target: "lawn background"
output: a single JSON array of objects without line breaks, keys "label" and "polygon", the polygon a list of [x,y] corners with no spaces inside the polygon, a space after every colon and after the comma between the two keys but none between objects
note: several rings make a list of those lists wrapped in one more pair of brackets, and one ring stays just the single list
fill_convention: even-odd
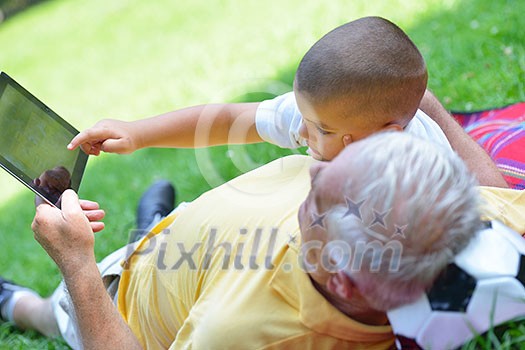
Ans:
[{"label": "lawn background", "polygon": [[[358,1],[252,0],[243,1],[95,0],[49,0],[36,5],[0,24],[0,67],[80,130],[86,128],[102,118],[137,119],[200,103],[232,101],[252,101],[289,91],[297,63],[308,48],[327,31],[347,21],[366,15],[381,15],[394,21],[411,36],[426,58],[429,70],[429,86],[450,110],[476,110],[525,100],[525,51],[524,26],[525,2],[518,0],[485,1],[481,0]],[[271,159],[290,153],[268,145],[252,145],[244,147],[220,147],[204,150],[142,150],[128,156],[104,155],[90,160],[80,192],[82,197],[99,201],[107,213],[106,230],[97,235],[96,251],[99,258],[125,242],[129,231],[133,226],[137,199],[154,179],[165,178],[175,182],[178,192],[178,201],[189,201],[208,189]],[[0,176],[0,275],[33,287],[43,294],[49,294],[60,280],[58,270],[33,239],[30,225],[34,211],[31,194],[1,171]],[[31,333],[20,333],[3,324],[0,328],[0,348],[63,348],[61,341],[46,341]]]}]

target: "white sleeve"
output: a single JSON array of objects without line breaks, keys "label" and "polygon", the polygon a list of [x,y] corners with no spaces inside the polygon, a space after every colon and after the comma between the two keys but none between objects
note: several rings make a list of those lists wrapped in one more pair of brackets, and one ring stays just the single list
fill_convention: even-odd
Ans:
[{"label": "white sleeve", "polygon": [[412,119],[404,130],[412,134],[428,140],[441,145],[450,150],[453,150],[447,138],[442,130],[435,121],[431,119],[428,115],[421,110],[418,109],[413,119]]},{"label": "white sleeve", "polygon": [[256,112],[255,121],[257,132],[262,139],[268,142],[284,148],[297,148],[302,146],[306,146],[306,141],[299,135],[299,131],[302,121],[302,116],[298,109],[293,91],[272,99],[261,102]]}]

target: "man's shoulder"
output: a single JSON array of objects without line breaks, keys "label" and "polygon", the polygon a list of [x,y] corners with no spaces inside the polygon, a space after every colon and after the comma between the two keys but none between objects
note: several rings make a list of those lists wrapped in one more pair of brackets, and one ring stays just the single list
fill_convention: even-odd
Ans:
[{"label": "man's shoulder", "polygon": [[248,226],[253,222],[269,224],[281,221],[284,216],[290,215],[297,210],[309,191],[310,187],[309,167],[315,161],[308,156],[292,155],[275,160],[229,181],[220,186],[205,193],[191,203],[178,218],[178,224],[191,227],[197,225],[202,226],[204,217],[207,224],[212,223],[217,226],[242,224]]},{"label": "man's shoulder", "polygon": [[482,215],[484,219],[489,220],[495,219],[500,221],[522,235],[525,234],[525,221],[523,214],[525,211],[525,191],[506,188],[502,188],[483,186],[479,186],[478,189],[483,200],[482,205]]},{"label": "man's shoulder", "polygon": [[213,190],[209,191],[220,193],[224,192],[235,196],[266,195],[273,195],[275,191],[288,188],[289,191],[296,190],[309,190],[309,168],[316,161],[310,157],[302,155],[292,155],[280,158],[256,168],[229,181]]}]

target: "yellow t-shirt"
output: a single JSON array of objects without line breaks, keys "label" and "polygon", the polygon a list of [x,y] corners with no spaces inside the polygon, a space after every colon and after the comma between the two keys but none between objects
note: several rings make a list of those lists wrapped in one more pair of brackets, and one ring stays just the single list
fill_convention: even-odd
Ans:
[{"label": "yellow t-shirt", "polygon": [[355,321],[342,314],[317,292],[306,273],[300,269],[298,261],[300,238],[297,219],[297,212],[310,187],[308,168],[312,161],[309,157],[293,156],[277,160],[204,194],[188,206],[169,228],[143,242],[123,273],[119,288],[119,310],[143,346],[149,349],[169,348],[174,349],[311,349],[315,348],[354,349],[388,349],[394,344],[390,326],[370,326]]},{"label": "yellow t-shirt", "polygon": [[[318,293],[298,263],[300,236],[297,219],[298,208],[310,189],[309,167],[313,161],[310,157],[292,156],[277,160],[204,194],[188,206],[181,216],[173,215],[164,220],[139,246],[129,261],[121,278],[118,303],[119,310],[143,346],[149,349],[184,349],[188,348],[239,349],[336,349],[388,349],[394,344],[390,326],[369,326],[350,319],[337,310]],[[487,203],[485,211],[490,219],[498,219],[521,233],[525,232],[525,192],[484,187],[479,190]]]},{"label": "yellow t-shirt", "polygon": [[491,220],[495,219],[500,221],[522,235],[525,234],[525,190],[515,190],[481,186],[479,189],[481,196],[484,201],[482,205],[483,218]]}]

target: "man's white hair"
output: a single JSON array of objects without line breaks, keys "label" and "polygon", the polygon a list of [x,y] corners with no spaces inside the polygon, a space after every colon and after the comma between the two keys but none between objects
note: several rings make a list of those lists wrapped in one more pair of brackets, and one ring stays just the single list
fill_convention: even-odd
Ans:
[{"label": "man's white hair", "polygon": [[[327,231],[332,240],[342,240],[350,245],[352,256],[351,263],[344,266],[344,271],[357,285],[361,293],[373,308],[385,311],[412,301],[431,285],[439,273],[469,241],[480,227],[479,200],[475,181],[460,158],[451,151],[405,133],[389,132],[375,135],[360,143],[354,157],[350,159],[348,167],[361,175],[349,178],[344,185],[345,204],[340,203],[330,209],[326,217]],[[332,260],[338,260],[341,256],[332,256]],[[353,214],[350,214],[349,206],[353,206]]]}]

